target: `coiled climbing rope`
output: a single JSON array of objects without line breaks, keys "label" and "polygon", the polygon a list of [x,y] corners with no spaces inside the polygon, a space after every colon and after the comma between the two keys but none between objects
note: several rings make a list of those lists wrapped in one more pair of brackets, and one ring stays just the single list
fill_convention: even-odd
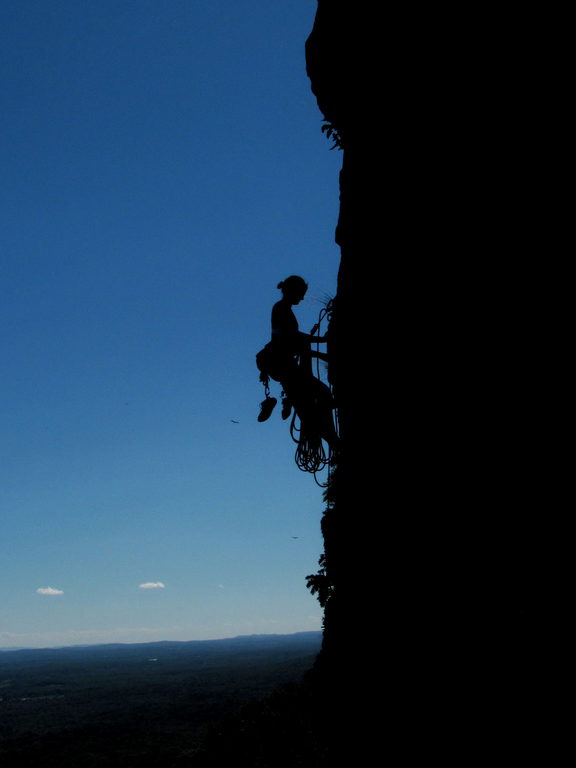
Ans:
[{"label": "coiled climbing rope", "polygon": [[327,487],[328,481],[325,483],[319,481],[316,475],[323,470],[331,463],[332,455],[329,448],[327,453],[323,442],[320,437],[303,434],[301,428],[298,424],[296,412],[291,419],[290,432],[292,438],[297,445],[295,453],[295,462],[300,470],[313,474],[316,482],[322,487]]}]

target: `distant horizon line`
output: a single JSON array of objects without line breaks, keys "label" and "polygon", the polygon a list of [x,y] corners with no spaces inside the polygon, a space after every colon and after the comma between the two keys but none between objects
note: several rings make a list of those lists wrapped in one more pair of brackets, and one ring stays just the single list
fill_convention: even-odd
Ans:
[{"label": "distant horizon line", "polygon": [[286,637],[286,638],[298,635],[322,635],[323,631],[321,628],[317,630],[304,630],[286,633],[254,633],[243,635],[234,635],[223,637],[195,640],[171,640],[149,641],[118,641],[99,643],[80,643],[68,645],[44,646],[4,646],[0,647],[0,653],[6,653],[20,651],[46,651],[56,650],[120,646],[147,646],[168,644],[181,645],[196,643],[196,644],[222,642],[256,638]]}]

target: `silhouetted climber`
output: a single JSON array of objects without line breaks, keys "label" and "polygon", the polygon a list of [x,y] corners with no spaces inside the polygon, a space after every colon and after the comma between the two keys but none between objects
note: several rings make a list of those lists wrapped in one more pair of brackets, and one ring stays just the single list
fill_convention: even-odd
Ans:
[{"label": "silhouetted climber", "polygon": [[332,417],[334,402],[329,388],[313,375],[311,362],[314,357],[327,360],[327,354],[311,349],[311,343],[326,343],[326,337],[314,336],[319,326],[314,326],[310,335],[299,331],[297,320],[292,310],[305,296],[308,286],[301,277],[293,275],[278,284],[283,296],[272,308],[271,321],[272,329],[271,340],[257,356],[257,365],[261,373],[260,379],[265,384],[266,398],[262,403],[258,421],[266,421],[278,401],[269,395],[268,377],[282,384],[283,392],[282,419],[288,418],[293,407],[300,420],[302,433],[309,439],[324,439],[333,450],[338,440]]}]

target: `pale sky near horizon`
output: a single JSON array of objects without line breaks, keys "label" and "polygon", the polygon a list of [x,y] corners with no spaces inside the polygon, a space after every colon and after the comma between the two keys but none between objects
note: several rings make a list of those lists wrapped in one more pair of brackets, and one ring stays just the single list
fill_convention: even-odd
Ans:
[{"label": "pale sky near horizon", "polygon": [[317,8],[314,0],[275,3],[264,0],[103,0],[4,0],[0,7],[1,173],[0,194],[0,308],[2,437],[0,451],[0,647],[40,647],[92,643],[211,639],[249,634],[286,633],[320,629],[322,612],[304,581],[316,569],[321,551],[322,489],[294,463],[295,446],[278,411],[263,425],[256,420],[263,393],[253,357],[269,338],[271,306],[280,297],[275,284],[290,274],[301,274],[310,284],[305,301],[295,309],[303,331],[315,324],[324,299],[334,294],[340,253],[334,241],[341,156],[321,132],[322,119],[305,72],[304,46]]}]

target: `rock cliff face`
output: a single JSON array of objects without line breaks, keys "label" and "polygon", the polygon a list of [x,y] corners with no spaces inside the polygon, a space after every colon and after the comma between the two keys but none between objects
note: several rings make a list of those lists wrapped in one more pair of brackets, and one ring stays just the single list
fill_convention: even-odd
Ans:
[{"label": "rock cliff face", "polygon": [[539,696],[545,688],[551,638],[560,638],[561,619],[554,596],[565,577],[557,534],[564,525],[552,481],[554,473],[542,442],[547,438],[538,401],[543,376],[534,367],[547,361],[538,320],[523,289],[533,290],[531,259],[539,257],[553,215],[543,189],[547,179],[538,145],[539,129],[527,83],[532,82],[528,56],[523,71],[516,56],[527,53],[501,46],[515,21],[504,14],[480,19],[469,12],[385,10],[379,14],[365,3],[319,0],[316,20],[306,45],[307,72],[321,113],[343,147],[340,181],[340,216],[334,233],[342,254],[330,343],[330,375],[338,406],[342,448],[323,521],[325,630],[319,666],[329,687],[347,683],[361,700],[360,686],[377,674],[389,726],[461,749],[463,742],[490,745],[505,734],[510,744],[526,736],[526,725],[542,718]]},{"label": "rock cliff face", "polygon": [[[342,449],[328,494],[327,508],[322,523],[325,547],[323,576],[326,584],[325,627],[322,663],[339,668],[338,677],[344,674],[350,658],[357,658],[355,650],[364,622],[361,615],[370,602],[371,586],[363,582],[371,567],[367,544],[367,520],[372,526],[379,514],[379,492],[374,486],[375,456],[381,453],[382,412],[378,404],[381,388],[378,383],[384,361],[378,319],[367,300],[374,295],[372,286],[381,279],[383,243],[377,232],[378,222],[375,212],[380,203],[375,187],[378,177],[372,176],[377,164],[377,151],[367,145],[366,104],[367,92],[363,88],[374,80],[375,72],[367,72],[368,58],[358,56],[356,44],[362,25],[362,14],[351,12],[347,4],[320,2],[314,26],[306,45],[307,70],[320,110],[343,154],[340,182],[340,211],[335,234],[341,253],[336,296],[329,332],[329,375],[338,409]],[[355,662],[347,672],[355,676]]]}]

